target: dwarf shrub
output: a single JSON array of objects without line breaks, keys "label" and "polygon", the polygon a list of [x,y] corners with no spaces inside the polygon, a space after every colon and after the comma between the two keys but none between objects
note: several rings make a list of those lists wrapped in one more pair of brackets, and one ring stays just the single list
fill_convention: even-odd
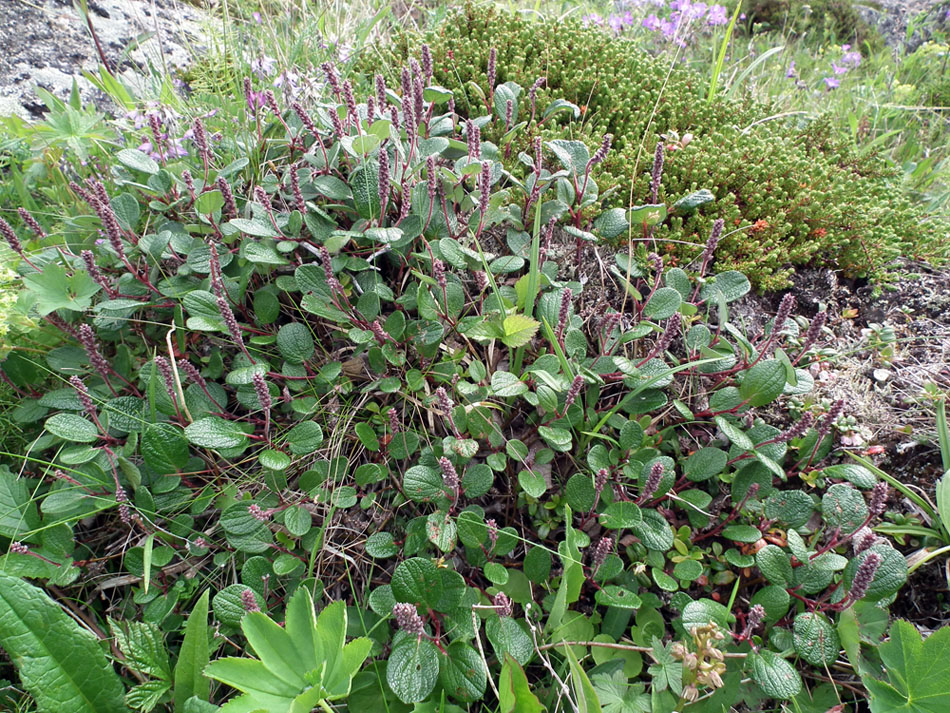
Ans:
[{"label": "dwarf shrub", "polygon": [[[617,188],[610,201],[615,205],[650,203],[650,161],[659,140],[668,144],[664,188],[677,196],[700,189],[711,190],[716,204],[658,227],[655,238],[681,240],[694,245],[669,244],[670,256],[689,262],[696,257],[715,217],[725,217],[730,232],[719,259],[729,268],[745,270],[760,289],[785,286],[795,265],[831,262],[850,275],[880,275],[881,266],[924,236],[915,209],[893,186],[897,173],[872,155],[860,155],[834,138],[824,121],[795,123],[767,119],[777,111],[747,99],[706,101],[708,78],[641,53],[635,46],[571,19],[543,22],[469,4],[427,37],[433,52],[436,81],[455,91],[458,112],[473,117],[486,114],[487,60],[490,48],[497,48],[496,74],[498,82],[513,81],[527,88],[544,76],[537,103],[543,105],[554,96],[577,104],[584,120],[565,127],[558,115],[530,122],[518,141],[526,147],[537,133],[549,140],[569,134],[592,145],[608,132],[615,140],[600,177],[602,191]],[[416,40],[405,34],[394,45],[394,54],[405,57]],[[498,140],[489,126],[485,137]]]}]

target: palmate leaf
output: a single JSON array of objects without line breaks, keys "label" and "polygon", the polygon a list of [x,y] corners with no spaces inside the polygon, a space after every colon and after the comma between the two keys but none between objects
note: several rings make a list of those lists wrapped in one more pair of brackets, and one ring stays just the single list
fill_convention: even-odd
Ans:
[{"label": "palmate leaf", "polygon": [[888,681],[883,681],[866,676],[863,681],[871,695],[870,706],[872,713],[942,713],[950,709],[950,628],[946,627],[940,629],[924,640],[912,624],[899,619],[891,627],[889,640],[878,648],[884,665]]},{"label": "palmate leaf", "polygon": [[0,571],[0,644],[16,665],[23,685],[32,695],[41,713],[116,713],[129,711],[123,700],[124,688],[95,637],[76,623],[40,589],[6,573]]},{"label": "palmate leaf", "polygon": [[300,587],[288,602],[285,627],[280,626],[261,612],[249,612],[241,621],[242,631],[259,659],[241,658],[223,658],[212,662],[205,669],[205,675],[242,691],[243,695],[229,701],[221,710],[225,713],[249,713],[254,710],[270,713],[290,713],[310,711],[321,702],[345,698],[349,693],[352,679],[360,669],[371,648],[370,639],[360,638],[345,645],[346,611],[344,602],[333,602],[322,611],[319,618],[315,616],[312,599],[308,590]]}]

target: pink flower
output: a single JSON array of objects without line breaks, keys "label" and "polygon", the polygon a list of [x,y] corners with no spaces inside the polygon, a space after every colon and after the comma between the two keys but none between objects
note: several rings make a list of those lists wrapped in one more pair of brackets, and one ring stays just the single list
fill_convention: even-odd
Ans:
[{"label": "pink flower", "polygon": [[839,80],[833,77],[824,77],[823,80],[825,84],[827,89],[830,90],[838,88],[840,84]]}]

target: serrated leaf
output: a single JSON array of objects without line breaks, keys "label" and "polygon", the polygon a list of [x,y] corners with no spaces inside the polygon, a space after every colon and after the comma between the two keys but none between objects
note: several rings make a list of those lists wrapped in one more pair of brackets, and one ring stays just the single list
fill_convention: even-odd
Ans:
[{"label": "serrated leaf", "polygon": [[878,647],[887,674],[889,684],[869,676],[862,679],[871,694],[870,706],[872,713],[943,713],[950,709],[950,627],[943,627],[924,640],[912,624],[898,619],[891,627],[889,640]]},{"label": "serrated leaf", "polygon": [[51,713],[128,713],[123,699],[124,688],[94,635],[82,628],[41,590],[7,573],[0,571],[0,645],[16,664],[23,686],[30,692],[40,711]]},{"label": "serrated leaf", "polygon": [[503,335],[500,340],[507,346],[513,348],[523,347],[534,337],[540,326],[539,322],[523,314],[515,314],[507,316],[502,322]]}]

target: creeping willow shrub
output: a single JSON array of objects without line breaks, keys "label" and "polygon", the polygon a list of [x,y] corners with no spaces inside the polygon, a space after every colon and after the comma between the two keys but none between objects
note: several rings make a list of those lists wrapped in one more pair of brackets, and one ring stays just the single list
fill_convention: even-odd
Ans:
[{"label": "creeping willow shrub", "polygon": [[[327,64],[328,95],[322,104],[283,106],[271,93],[250,104],[255,130],[240,148],[248,155],[226,163],[197,119],[188,157],[172,160],[124,148],[106,174],[71,185],[90,226],[84,244],[24,254],[19,270],[33,314],[63,332],[66,343],[45,356],[59,387],[30,397],[28,373],[16,372],[25,395],[18,417],[42,425],[23,477],[0,471],[14,517],[0,518],[1,533],[18,543],[2,560],[3,570],[77,589],[90,562],[136,587],[121,612],[153,626],[175,631],[205,577],[217,578],[212,610],[222,633],[235,638],[246,610],[275,615],[294,591],[328,589],[361,605],[348,620],[373,640],[373,664],[355,678],[348,705],[378,708],[380,695],[406,703],[447,697],[462,704],[495,697],[494,678],[553,709],[559,696],[652,695],[653,711],[673,711],[708,693],[728,707],[748,677],[770,698],[791,699],[802,687],[790,653],[823,670],[839,655],[835,617],[886,605],[906,577],[903,557],[867,529],[883,511],[887,494],[867,470],[851,466],[823,466],[843,404],[821,410],[806,365],[821,336],[821,315],[800,333],[789,298],[765,334],[744,334],[730,319],[730,304],[751,289],[741,272],[713,269],[725,238],[723,220],[714,221],[690,272],[650,254],[644,261],[621,254],[591,276],[592,243],[634,229],[650,234],[668,213],[710,205],[702,190],[668,200],[661,151],[651,165],[652,202],[633,212],[607,208],[599,183],[612,150],[610,135],[593,142],[534,139],[529,151],[518,153],[516,140],[531,120],[572,106],[560,99],[545,103],[514,82],[486,84],[489,114],[465,121],[454,110],[456,95],[433,82],[434,61],[427,47],[392,87],[380,76],[362,97]],[[763,410],[790,395],[806,405],[802,420],[776,426]],[[566,668],[578,688],[569,694],[545,673]],[[618,659],[595,644],[628,641]],[[644,652],[654,661],[640,681]]]},{"label": "creeping willow shrub", "polygon": [[[851,275],[880,275],[882,266],[906,248],[923,242],[927,237],[917,210],[897,189],[898,173],[873,155],[859,155],[835,136],[824,119],[801,123],[774,117],[780,110],[744,99],[717,98],[707,102],[708,77],[651,57],[636,46],[572,18],[543,22],[482,5],[466,5],[428,35],[436,80],[456,92],[456,107],[465,117],[476,118],[492,112],[485,98],[490,47],[497,47],[496,75],[499,82],[511,81],[527,88],[539,80],[538,102],[554,97],[575,103],[583,114],[582,122],[561,123],[566,114],[539,115],[515,142],[523,150],[537,134],[547,139],[573,137],[594,145],[605,132],[614,136],[614,146],[600,173],[601,189],[612,189],[611,206],[650,203],[650,159],[658,142],[667,148],[663,197],[668,202],[703,187],[713,192],[716,209],[672,218],[657,231],[657,237],[701,244],[715,218],[726,220],[727,236],[718,255],[722,265],[746,273],[757,288],[774,289],[786,286],[795,265],[829,262]],[[661,244],[661,250],[680,260],[693,260],[697,251],[678,243]],[[414,36],[401,36],[393,51],[401,59],[416,45]],[[496,142],[506,129],[497,123],[485,136]]]}]

